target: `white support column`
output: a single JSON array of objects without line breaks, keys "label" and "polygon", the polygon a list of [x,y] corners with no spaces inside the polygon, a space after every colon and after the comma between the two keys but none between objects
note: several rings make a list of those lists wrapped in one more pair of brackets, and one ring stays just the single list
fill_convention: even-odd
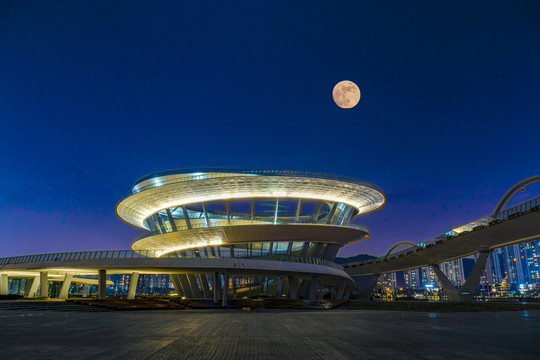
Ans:
[{"label": "white support column", "polygon": [[45,271],[41,271],[43,272],[40,272],[40,285],[41,297],[44,298],[48,298],[49,294],[48,274],[49,273]]},{"label": "white support column", "polygon": [[0,295],[8,295],[8,274],[0,274]]},{"label": "white support column", "polygon": [[69,289],[72,281],[73,275],[74,274],[66,274],[60,290],[59,297],[59,299],[67,299],[68,297]]},{"label": "white support column", "polygon": [[82,296],[83,298],[87,298],[89,296],[90,292],[90,286],[87,284],[85,284],[83,290],[83,294]]},{"label": "white support column", "polygon": [[30,286],[28,288],[28,281],[27,284],[27,289],[25,289],[25,292],[28,298],[35,298],[36,296],[36,294],[40,284],[40,278],[41,277],[37,276],[33,278],[28,280],[30,282]]},{"label": "white support column", "polygon": [[275,208],[274,215],[274,224],[278,223],[277,222],[278,215],[279,209],[279,198],[276,198]]},{"label": "white support column", "polygon": [[175,232],[177,231],[177,229],[175,221],[171,212],[170,209],[166,209],[166,211],[169,221],[172,231]]},{"label": "white support column", "polygon": [[102,300],[107,298],[106,297],[106,271],[105,269],[102,269],[98,270],[98,299]]},{"label": "white support column", "polygon": [[223,295],[222,302],[222,306],[225,307],[227,306],[228,297],[229,283],[229,278],[230,274],[225,272],[224,277]]},{"label": "white support column", "polygon": [[205,203],[203,201],[202,206],[204,216],[205,224],[206,227],[209,227],[209,221],[207,212]]},{"label": "white support column", "polygon": [[295,221],[297,221],[299,220],[299,216],[301,215],[303,203],[303,199],[301,198],[299,198],[297,202],[295,214]]},{"label": "white support column", "polygon": [[330,212],[328,216],[327,223],[327,224],[331,224],[332,220],[333,217],[337,208],[337,202],[334,202],[334,203]]},{"label": "white support column", "polygon": [[128,300],[132,300],[135,299],[136,291],[138,282],[139,274],[138,272],[133,272],[131,275],[129,284],[127,298]]},{"label": "white support column", "polygon": [[189,215],[188,213],[185,205],[184,205],[182,206],[181,206],[185,220],[187,228],[190,229],[192,229],[192,226],[190,220]]}]

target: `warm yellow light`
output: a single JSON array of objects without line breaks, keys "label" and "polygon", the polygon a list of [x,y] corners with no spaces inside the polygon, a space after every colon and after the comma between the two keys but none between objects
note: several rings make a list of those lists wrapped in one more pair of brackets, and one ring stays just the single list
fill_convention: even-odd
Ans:
[{"label": "warm yellow light", "polygon": [[357,208],[360,214],[376,210],[385,204],[385,195],[380,191],[365,185],[344,182],[340,181],[315,178],[300,178],[281,176],[255,176],[251,177],[239,176],[224,178],[214,178],[195,181],[179,182],[148,189],[132,195],[117,204],[117,214],[125,221],[137,227],[144,228],[143,223],[144,219],[160,210],[178,206],[218,200],[272,197],[314,199],[332,202],[341,202]]}]

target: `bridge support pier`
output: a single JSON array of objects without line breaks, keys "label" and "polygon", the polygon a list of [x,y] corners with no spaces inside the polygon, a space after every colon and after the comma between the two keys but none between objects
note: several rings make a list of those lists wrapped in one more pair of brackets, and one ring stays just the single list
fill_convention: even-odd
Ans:
[{"label": "bridge support pier", "polygon": [[133,272],[131,275],[129,284],[127,298],[128,300],[132,300],[135,299],[136,291],[138,282],[139,274],[138,272]]},{"label": "bridge support pier", "polygon": [[370,298],[371,294],[377,283],[380,274],[373,274],[358,276],[350,276],[355,282],[357,289],[358,294],[358,298],[361,299],[367,300]]},{"label": "bridge support pier", "polygon": [[471,272],[463,285],[460,289],[457,289],[442,271],[436,263],[431,265],[439,280],[442,284],[447,294],[449,301],[456,302],[472,302],[474,295],[479,284],[480,278],[490,253],[490,250],[481,250],[479,254],[478,258]]}]

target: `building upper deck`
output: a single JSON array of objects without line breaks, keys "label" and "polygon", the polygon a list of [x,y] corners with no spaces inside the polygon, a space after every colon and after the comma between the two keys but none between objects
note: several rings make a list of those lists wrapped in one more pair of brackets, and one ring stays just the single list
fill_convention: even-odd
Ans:
[{"label": "building upper deck", "polygon": [[219,200],[261,198],[274,198],[315,199],[335,203],[341,203],[353,207],[356,215],[365,214],[377,210],[385,204],[386,198],[381,189],[372,183],[354,178],[321,173],[286,170],[256,170],[211,168],[189,169],[172,170],[150,174],[137,180],[132,190],[119,201],[116,207],[117,215],[128,224],[145,229],[145,220],[150,216],[162,210],[185,205],[196,204]]}]

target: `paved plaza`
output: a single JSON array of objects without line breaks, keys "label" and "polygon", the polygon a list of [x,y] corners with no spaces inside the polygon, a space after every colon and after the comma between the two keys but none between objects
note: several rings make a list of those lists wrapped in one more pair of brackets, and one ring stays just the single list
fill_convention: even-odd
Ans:
[{"label": "paved plaza", "polygon": [[347,310],[317,311],[283,311],[261,310],[249,312],[237,311],[135,311],[77,312],[10,310],[0,310],[0,349],[2,359],[224,359],[500,359],[538,359],[540,354],[537,338],[540,333],[540,311],[445,313]]}]

